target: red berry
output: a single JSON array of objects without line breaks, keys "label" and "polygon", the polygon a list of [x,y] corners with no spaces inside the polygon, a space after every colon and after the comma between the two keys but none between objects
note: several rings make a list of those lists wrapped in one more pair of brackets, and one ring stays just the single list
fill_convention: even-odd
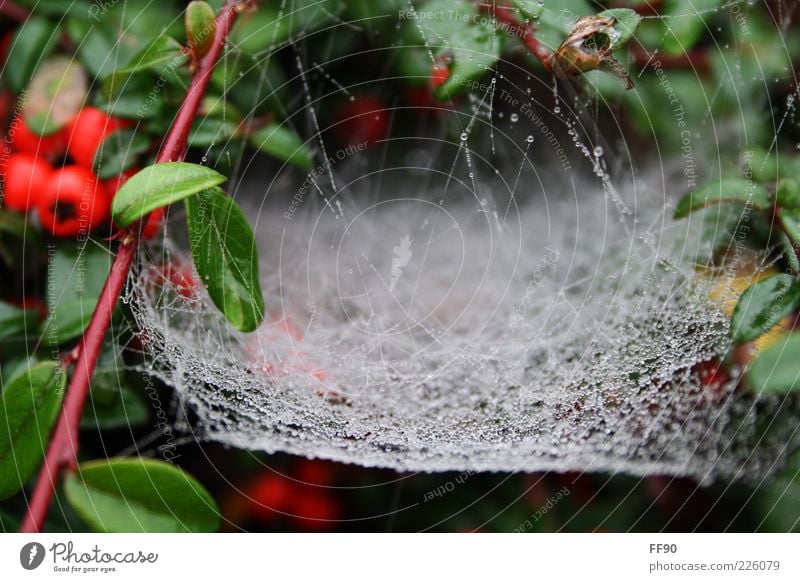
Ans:
[{"label": "red berry", "polygon": [[195,279],[193,270],[190,264],[175,260],[161,267],[161,274],[163,278],[174,286],[176,291],[184,297],[191,298],[196,296],[198,284]]},{"label": "red berry", "polygon": [[132,168],[113,178],[101,181],[108,195],[113,198],[122,185],[140,170],[137,168]]},{"label": "red berry", "polygon": [[53,168],[45,161],[26,154],[14,154],[8,159],[5,169],[5,175],[3,187],[3,205],[10,209],[22,212],[26,212],[35,206],[53,172]]},{"label": "red berry", "polygon": [[76,163],[87,168],[92,169],[95,155],[104,138],[111,133],[121,128],[127,127],[130,123],[125,120],[109,116],[99,109],[92,107],[86,107],[74,118],[67,131],[68,142],[67,148],[70,155]]},{"label": "red berry", "polygon": [[446,65],[442,64],[437,64],[433,66],[431,74],[431,84],[433,89],[437,88],[447,81],[450,75],[450,70]]},{"label": "red berry", "polygon": [[51,135],[45,136],[39,136],[32,132],[21,117],[16,116],[11,122],[8,132],[8,138],[12,145],[17,151],[52,160],[64,153],[65,149],[64,135],[63,130]]},{"label": "red berry", "polygon": [[316,485],[331,485],[334,479],[334,469],[335,465],[333,463],[319,460],[302,459],[298,464],[295,472],[297,479],[306,483]]},{"label": "red berry", "polygon": [[86,234],[104,222],[108,216],[110,208],[110,198],[93,173],[86,169],[72,165],[58,169],[51,176],[37,204],[40,222],[46,231],[60,237],[71,237],[81,234]]},{"label": "red berry", "polygon": [[281,475],[268,473],[259,477],[246,489],[245,493],[249,500],[252,507],[252,513],[255,518],[267,521],[277,518],[280,513],[290,512],[294,493],[292,481]]},{"label": "red berry", "polygon": [[307,489],[295,496],[293,521],[300,527],[307,530],[320,531],[331,529],[335,525],[335,521],[340,517],[340,506],[328,492],[316,490]]},{"label": "red berry", "polygon": [[389,133],[389,112],[384,103],[376,97],[368,96],[359,96],[348,101],[339,107],[335,116],[336,122],[335,131],[340,141],[349,145],[370,144],[388,137]]}]

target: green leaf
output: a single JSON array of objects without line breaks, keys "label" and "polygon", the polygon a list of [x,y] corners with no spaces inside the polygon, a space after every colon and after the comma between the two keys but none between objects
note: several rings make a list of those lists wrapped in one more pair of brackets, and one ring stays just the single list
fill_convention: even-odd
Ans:
[{"label": "green leaf", "polygon": [[752,285],[741,295],[732,314],[731,327],[734,341],[741,343],[751,341],[765,333],[800,306],[800,285],[789,274],[778,274],[757,282]]},{"label": "green leaf", "polygon": [[760,354],[750,367],[747,374],[748,383],[755,392],[763,394],[784,394],[795,391],[800,390],[800,332],[795,332],[787,335]]},{"label": "green leaf", "polygon": [[692,0],[691,4],[683,0],[665,0],[661,13],[665,18],[660,19],[664,29],[660,49],[669,54],[685,54],[694,46],[708,26],[706,19],[716,15],[715,9],[721,4],[723,0]]},{"label": "green leaf", "polygon": [[194,54],[198,58],[203,57],[208,51],[212,43],[216,30],[216,19],[214,10],[207,2],[200,0],[194,0],[186,7],[185,19],[187,38]]},{"label": "green leaf", "polygon": [[188,140],[189,147],[199,147],[210,146],[219,143],[226,143],[238,136],[238,124],[226,119],[215,118],[211,117],[197,118],[193,124]]},{"label": "green leaf", "polygon": [[27,339],[27,336],[35,336],[34,332],[38,318],[38,315],[35,310],[20,308],[10,304],[0,301],[0,340],[21,337]]},{"label": "green leaf", "polygon": [[124,83],[118,86],[109,84],[110,98],[98,93],[96,104],[99,108],[113,116],[140,120],[147,119],[159,118],[162,114],[166,100],[170,93],[172,87],[166,86],[156,93],[152,89],[159,83],[154,73],[143,73],[130,77],[126,77]]},{"label": "green leaf", "polygon": [[280,3],[271,2],[261,4],[256,12],[244,15],[235,24],[230,36],[231,43],[248,54],[257,54],[291,38],[307,34],[322,27],[335,19],[343,4],[338,0],[284,0]]},{"label": "green leaf", "polygon": [[186,200],[187,218],[191,249],[197,271],[215,305],[223,312],[230,323],[238,330],[248,332],[256,329],[264,318],[264,304],[258,276],[258,255],[256,242],[251,229],[239,206],[219,188],[212,188]]},{"label": "green leaf", "polygon": [[485,76],[487,72],[496,62],[500,55],[505,37],[495,35],[493,28],[488,24],[481,21],[477,24],[466,27],[457,35],[449,39],[437,53],[449,52],[453,54],[450,66],[450,74],[446,81],[437,87],[434,92],[435,97],[441,100],[453,97],[467,90],[471,81]]},{"label": "green leaf", "polygon": [[754,499],[759,511],[758,515],[763,518],[763,526],[759,530],[779,533],[800,532],[800,453],[795,452],[784,470],[773,480],[765,482]]},{"label": "green leaf", "polygon": [[284,124],[271,123],[249,135],[250,144],[261,151],[304,170],[311,170],[313,157],[311,153],[303,141],[294,130]]},{"label": "green leaf", "polygon": [[56,56],[47,60],[38,68],[29,85],[23,109],[23,114],[27,127],[34,133],[40,135],[52,134],[68,124],[86,103],[87,91],[87,79],[83,68],[73,59],[61,56]]},{"label": "green leaf", "polygon": [[[429,76],[433,63],[429,57],[432,51],[434,58],[448,63],[450,74],[447,80],[436,88],[435,95],[437,99],[446,99],[468,90],[472,81],[484,75],[499,57],[506,35],[497,35],[490,19],[480,17],[476,7],[468,3],[454,3],[449,0],[433,0],[417,11],[418,18],[408,17],[400,33],[406,45],[403,58],[413,58],[414,52],[407,49],[427,49],[417,53],[425,67],[425,75]],[[423,15],[435,16],[430,18]]]},{"label": "green leaf", "polygon": [[3,391],[0,400],[0,499],[5,499],[18,491],[38,467],[47,446],[49,434],[59,414],[66,378],[65,374],[57,362],[44,362],[28,368],[25,372],[14,377]]},{"label": "green leaf", "polygon": [[81,248],[73,244],[62,245],[49,255],[47,293],[48,316],[42,325],[41,333],[44,341],[52,345],[63,344],[80,336],[87,326],[95,308],[111,266],[112,256],[107,250],[90,243]]},{"label": "green leaf", "polygon": [[115,195],[112,206],[112,216],[117,225],[124,228],[158,208],[163,207],[224,182],[227,178],[218,172],[202,165],[182,162],[168,162],[148,166],[129,179]]},{"label": "green leaf", "polygon": [[116,70],[115,73],[130,74],[150,70],[160,71],[163,67],[176,68],[186,63],[188,57],[183,51],[182,45],[175,39],[165,34],[156,38],[130,60],[126,66]]},{"label": "green leaf", "polygon": [[800,208],[800,188],[796,180],[789,178],[780,180],[777,185],[776,196],[776,202],[780,207],[788,209],[796,209]]},{"label": "green leaf", "polygon": [[173,465],[162,461],[141,459],[127,459],[122,458],[88,462],[81,465],[76,473],[68,475],[64,483],[66,498],[78,514],[93,530],[103,532],[130,532],[145,533],[168,532],[212,532],[218,529],[220,520],[218,507],[210,494],[195,478]]},{"label": "green leaf", "polygon": [[122,129],[114,132],[105,137],[95,154],[93,165],[94,171],[101,180],[110,179],[133,167],[137,164],[138,154],[146,151],[150,146],[150,139],[142,133],[131,129]]},{"label": "green leaf", "polygon": [[708,184],[687,194],[679,201],[674,214],[675,219],[682,218],[695,211],[716,204],[732,203],[745,205],[751,203],[755,209],[764,210],[770,206],[770,197],[768,191],[763,186],[741,178],[730,178]]},{"label": "green leaf", "polygon": [[[150,419],[150,407],[142,395],[142,391],[136,391],[128,386],[129,378],[122,358],[121,347],[115,342],[106,342],[105,348],[101,353],[92,379],[90,392],[81,421],[81,428],[94,429],[104,429],[127,428],[143,424]],[[153,387],[149,386],[148,391]]]},{"label": "green leaf", "polygon": [[544,9],[544,4],[539,0],[511,0],[512,5],[518,9],[523,19],[528,19],[532,20],[538,18],[542,13]]},{"label": "green leaf", "polygon": [[626,8],[617,8],[603,11],[597,14],[597,16],[614,19],[614,23],[610,29],[605,33],[609,40],[608,46],[612,52],[628,42],[635,32],[641,20],[641,16],[633,10]]},{"label": "green leaf", "polygon": [[8,66],[4,67],[3,72],[12,90],[16,93],[21,92],[26,86],[38,67],[54,46],[58,36],[58,31],[56,25],[41,17],[31,17],[22,24],[12,38],[6,62]]}]

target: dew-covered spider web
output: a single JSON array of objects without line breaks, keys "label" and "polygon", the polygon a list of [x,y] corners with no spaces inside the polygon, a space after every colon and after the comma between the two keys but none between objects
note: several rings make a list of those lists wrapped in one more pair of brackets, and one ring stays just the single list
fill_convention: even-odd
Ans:
[{"label": "dew-covered spider web", "polygon": [[[706,482],[717,477],[755,479],[777,470],[800,442],[797,404],[778,397],[754,397],[731,380],[712,384],[703,377],[703,363],[720,360],[729,350],[728,314],[708,294],[738,277],[740,264],[711,274],[697,268],[697,259],[712,254],[707,214],[683,222],[671,219],[676,199],[686,191],[686,160],[644,155],[601,118],[596,101],[566,84],[542,93],[540,78],[523,85],[494,71],[467,97],[470,108],[442,112],[457,131],[409,131],[368,149],[338,146],[322,126],[316,100],[327,91],[348,91],[324,72],[325,64],[306,57],[301,40],[293,47],[301,111],[288,122],[310,135],[319,167],[307,175],[282,169],[267,172],[257,158],[240,158],[230,189],[250,220],[259,242],[261,281],[268,313],[263,325],[251,335],[234,332],[202,290],[190,297],[163,267],[188,262],[181,210],[174,210],[166,244],[146,250],[127,297],[146,356],[144,369],[175,389],[186,427],[201,438],[247,449],[297,454],[365,465],[417,471],[601,471],[692,476]],[[713,175],[725,129],[710,123],[715,133],[693,141],[698,181]],[[762,267],[769,258],[751,253],[745,259]],[[504,103],[504,91],[530,106]]]}]

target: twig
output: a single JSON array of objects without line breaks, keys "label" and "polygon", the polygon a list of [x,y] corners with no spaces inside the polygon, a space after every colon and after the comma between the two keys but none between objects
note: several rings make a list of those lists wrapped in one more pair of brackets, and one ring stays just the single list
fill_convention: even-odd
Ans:
[{"label": "twig", "polygon": [[[91,380],[114,311],[138,249],[141,221],[125,230],[96,308],[89,324],[78,346],[75,369],[66,392],[64,403],[27,510],[20,532],[41,532],[56,485],[64,471],[74,471],[77,463],[79,425]],[[240,0],[227,0],[217,19],[214,41],[209,51],[199,64],[190,84],[186,97],[179,110],[157,158],[157,163],[181,160],[185,157],[189,132],[223,46],[242,4]]]},{"label": "twig", "polygon": [[9,0],[0,0],[0,13],[20,23],[23,23],[28,20],[30,13],[24,8],[17,5],[13,2]]}]

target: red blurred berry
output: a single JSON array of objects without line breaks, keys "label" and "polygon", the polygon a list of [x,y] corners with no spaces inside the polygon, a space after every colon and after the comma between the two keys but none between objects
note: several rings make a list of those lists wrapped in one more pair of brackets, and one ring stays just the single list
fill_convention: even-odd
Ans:
[{"label": "red blurred berry", "polygon": [[251,513],[254,518],[264,521],[269,521],[275,519],[282,513],[290,512],[293,498],[293,482],[280,474],[268,473],[258,477],[244,492],[252,509]]},{"label": "red blurred berry", "polygon": [[63,154],[66,148],[63,130],[47,136],[40,136],[32,132],[21,117],[16,116],[11,122],[8,132],[8,137],[12,147],[18,151],[36,156],[42,158],[53,160]]},{"label": "red blurred berry", "polygon": [[20,299],[14,299],[10,300],[10,303],[23,309],[36,311],[39,320],[43,320],[47,317],[48,310],[47,305],[39,298],[27,296]]},{"label": "red blurred berry", "polygon": [[40,221],[44,230],[54,235],[64,237],[73,237],[80,234],[86,234],[104,222],[108,216],[110,208],[110,198],[93,173],[86,169],[72,165],[58,169],[50,177],[37,205]]},{"label": "red blurred berry", "polygon": [[298,464],[295,471],[297,479],[309,484],[320,485],[331,485],[334,479],[334,471],[335,465],[330,462],[313,459],[301,459]]},{"label": "red blurred berry", "polygon": [[193,269],[190,264],[174,260],[161,267],[161,273],[165,280],[170,282],[178,293],[184,297],[189,298],[195,297],[197,292],[198,284],[195,278]]},{"label": "red blurred berry", "polygon": [[444,64],[435,64],[432,69],[431,74],[431,85],[433,89],[436,89],[447,81],[450,75],[450,69]]},{"label": "red blurred berry", "polygon": [[378,98],[371,96],[360,96],[351,99],[339,107],[335,116],[335,133],[341,142],[348,145],[371,144],[389,136],[389,112],[385,104]]},{"label": "red blurred berry", "polygon": [[108,195],[113,198],[122,185],[140,170],[137,168],[132,168],[115,177],[102,181],[102,183],[105,188]]},{"label": "red blurred berry", "polygon": [[45,161],[28,154],[16,154],[10,156],[4,169],[5,173],[3,188],[3,206],[12,210],[23,212],[27,212],[37,204],[38,199],[42,194],[53,172],[53,168]]},{"label": "red blurred berry", "polygon": [[314,531],[322,531],[331,529],[341,514],[339,505],[329,492],[316,490],[305,490],[295,498],[292,520],[301,528]]},{"label": "red blurred berry", "polygon": [[730,377],[720,361],[716,360],[711,360],[699,363],[696,368],[701,384],[708,397],[715,401],[722,399],[725,394],[725,390],[726,386],[730,380]]},{"label": "red blurred berry", "polygon": [[68,142],[67,147],[69,154],[76,163],[86,168],[92,169],[95,155],[103,140],[106,136],[119,129],[129,126],[128,121],[110,116],[95,107],[86,107],[74,118],[67,131]]}]

